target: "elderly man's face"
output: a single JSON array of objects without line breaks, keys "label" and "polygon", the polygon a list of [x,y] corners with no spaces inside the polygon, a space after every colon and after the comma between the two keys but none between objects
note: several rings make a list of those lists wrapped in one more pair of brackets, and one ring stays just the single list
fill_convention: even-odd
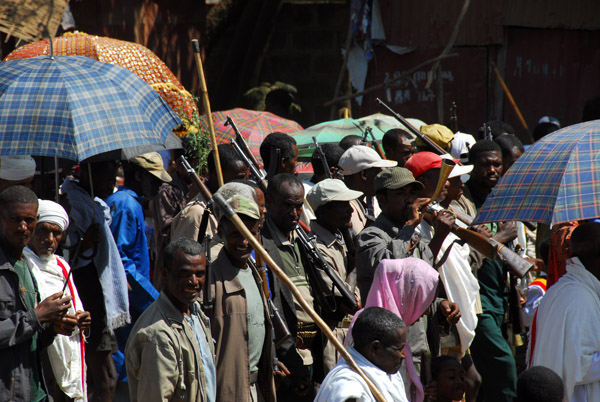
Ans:
[{"label": "elderly man's face", "polygon": [[163,279],[165,286],[164,290],[176,307],[185,314],[189,314],[189,308],[195,302],[199,295],[205,280],[206,260],[204,254],[194,255],[185,254],[182,250],[178,250],[175,255],[174,261],[169,264],[171,268],[163,267],[162,271]]},{"label": "elderly man's face", "polygon": [[386,345],[379,341],[373,344],[372,348],[373,352],[371,358],[371,362],[390,375],[397,373],[401,366],[402,362],[406,357],[404,349],[406,342],[406,329],[397,328],[395,331],[395,335],[390,343]]},{"label": "elderly man's face", "polygon": [[54,254],[62,239],[63,231],[58,225],[48,222],[43,222],[37,224],[28,245],[39,257],[50,256]]},{"label": "elderly man's face", "polygon": [[29,242],[37,222],[37,211],[38,207],[37,203],[31,204],[11,203],[0,215],[0,229],[3,237],[10,247],[16,250],[22,250]]}]

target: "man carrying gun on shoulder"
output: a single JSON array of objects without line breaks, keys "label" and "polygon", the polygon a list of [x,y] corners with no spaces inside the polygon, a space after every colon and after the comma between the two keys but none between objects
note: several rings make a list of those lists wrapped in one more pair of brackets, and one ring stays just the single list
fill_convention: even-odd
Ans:
[{"label": "man carrying gun on shoulder", "polygon": [[[354,267],[349,265],[348,250],[341,231],[349,228],[353,209],[349,202],[363,196],[362,192],[351,190],[347,188],[343,181],[336,179],[326,179],[318,182],[308,193],[306,199],[315,212],[316,220],[311,221],[311,231],[316,237],[316,246],[322,257],[335,271],[342,278],[347,278]],[[334,292],[332,302],[336,304],[335,312],[327,313],[322,316],[343,345],[354,311],[342,302],[339,292]],[[339,354],[333,345],[325,337],[323,352],[323,364],[326,375],[336,364],[339,358]],[[350,291],[355,294],[356,301],[360,299],[355,281],[353,285],[345,283]],[[332,289],[331,280],[324,275],[321,279],[329,284],[328,288]]]},{"label": "man carrying gun on shoulder", "polygon": [[[309,304],[314,303],[313,290],[307,278],[308,263],[301,251],[298,237],[294,231],[299,222],[304,200],[304,189],[300,180],[295,176],[288,173],[274,175],[270,180],[266,194],[267,216],[262,232],[262,244],[265,249],[296,285],[304,298]],[[290,291],[276,278],[272,276],[271,289],[274,304],[283,315],[292,336],[277,347],[276,351],[280,364],[280,372],[286,376],[278,389],[278,395],[287,401],[311,401],[314,397],[314,387],[312,382],[313,360],[312,346],[317,336],[317,327],[308,314],[303,311],[299,303],[295,301]]]}]

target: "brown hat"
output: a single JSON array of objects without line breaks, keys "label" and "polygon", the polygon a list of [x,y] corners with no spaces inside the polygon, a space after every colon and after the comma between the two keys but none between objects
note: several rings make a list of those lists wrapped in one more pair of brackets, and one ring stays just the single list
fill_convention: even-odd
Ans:
[{"label": "brown hat", "polygon": [[151,152],[149,153],[143,154],[130,159],[130,163],[131,162],[141,167],[162,181],[167,183],[172,181],[171,177],[164,168],[163,162],[162,158],[159,153],[155,152]]},{"label": "brown hat", "polygon": [[420,182],[416,180],[410,170],[400,167],[395,167],[381,171],[374,179],[375,192],[385,189],[399,189],[415,182],[422,190],[425,186]]}]

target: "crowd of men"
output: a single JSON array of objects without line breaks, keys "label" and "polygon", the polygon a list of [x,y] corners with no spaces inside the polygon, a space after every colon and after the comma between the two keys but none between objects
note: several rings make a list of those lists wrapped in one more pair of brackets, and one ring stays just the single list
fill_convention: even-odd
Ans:
[{"label": "crowd of men", "polygon": [[[376,401],[369,384],[342,355],[336,344],[344,344],[354,361],[388,401],[530,401],[600,401],[600,271],[600,222],[573,223],[568,242],[553,244],[551,238],[557,233],[528,222],[499,222],[473,227],[469,223],[499,180],[525,149],[510,126],[491,121],[478,140],[438,124],[421,126],[421,134],[448,153],[440,156],[412,134],[400,129],[389,130],[382,139],[383,152],[351,135],[336,144],[325,144],[312,156],[313,175],[302,181],[296,174],[298,151],[293,135],[270,133],[259,148],[266,177],[250,177],[250,169],[230,144],[218,145],[218,160],[211,150],[203,185],[227,205],[217,203],[194,185],[194,177],[182,165],[177,151],[169,174],[159,153],[144,154],[128,161],[84,163],[60,185],[60,203],[43,199],[31,189],[36,166],[32,157],[3,157],[0,163],[0,260],[0,401],[112,401],[118,381],[127,381],[131,401]],[[528,275],[518,279],[504,260],[489,255],[459,235],[458,227],[515,251],[533,267]],[[543,271],[551,255],[555,265],[559,253],[565,273],[547,293]],[[329,328],[321,328],[286,284],[288,279]],[[267,253],[254,250],[245,232],[230,219],[233,212]],[[266,254],[284,271],[285,281],[264,263]],[[121,168],[125,184],[115,189],[115,179]],[[446,164],[452,166],[447,178],[439,180]],[[517,339],[530,337],[530,350]],[[570,244],[570,255],[555,252]]]}]

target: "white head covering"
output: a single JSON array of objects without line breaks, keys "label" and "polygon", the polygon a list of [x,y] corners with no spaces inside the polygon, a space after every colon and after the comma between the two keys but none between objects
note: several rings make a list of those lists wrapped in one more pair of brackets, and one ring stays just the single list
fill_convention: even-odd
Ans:
[{"label": "white head covering", "polygon": [[15,181],[22,180],[33,177],[35,173],[36,165],[35,160],[30,156],[2,156],[0,159],[0,179]]},{"label": "white head covering", "polygon": [[55,202],[48,200],[41,200],[40,198],[38,205],[38,212],[39,216],[38,223],[42,223],[46,222],[58,225],[63,231],[66,230],[69,224],[69,220],[68,215],[63,207],[59,204]]}]

